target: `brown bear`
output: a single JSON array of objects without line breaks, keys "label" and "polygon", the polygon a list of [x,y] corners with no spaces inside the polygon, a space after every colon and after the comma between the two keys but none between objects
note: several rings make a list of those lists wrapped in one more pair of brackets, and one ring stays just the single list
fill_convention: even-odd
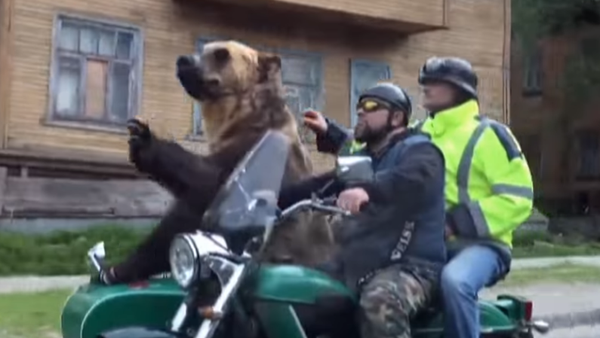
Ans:
[{"label": "brown bear", "polygon": [[[283,184],[296,182],[312,174],[312,166],[308,152],[301,142],[294,117],[285,104],[281,74],[281,58],[276,55],[260,52],[235,41],[219,41],[206,44],[200,55],[180,56],[177,61],[177,75],[185,91],[202,105],[204,131],[209,147],[209,154],[204,156],[189,152],[176,143],[156,137],[147,125],[137,120],[130,120],[130,159],[141,172],[145,173],[172,193],[177,201],[153,231],[125,261],[105,271],[103,279],[108,283],[137,281],[169,270],[168,251],[171,241],[176,234],[202,229],[202,217],[219,188],[248,150],[258,142],[267,130],[273,129],[280,131],[289,137],[291,148]],[[284,262],[312,266],[329,258],[333,249],[333,239],[324,214],[307,212],[274,231],[271,243],[265,251],[265,259],[272,262]]]}]

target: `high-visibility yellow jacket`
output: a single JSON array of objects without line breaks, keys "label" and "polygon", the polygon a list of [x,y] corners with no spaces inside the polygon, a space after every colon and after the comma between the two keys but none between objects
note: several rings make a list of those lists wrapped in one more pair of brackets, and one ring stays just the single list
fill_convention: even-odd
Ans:
[{"label": "high-visibility yellow jacket", "polygon": [[500,242],[512,247],[512,232],[530,216],[533,206],[533,185],[530,170],[517,141],[507,126],[490,119],[480,117],[478,103],[473,99],[462,105],[436,113],[434,118],[429,117],[421,125],[422,131],[431,135],[432,140],[444,153],[446,164],[446,178],[445,199],[449,217],[459,237]]},{"label": "high-visibility yellow jacket", "polygon": [[[450,221],[459,238],[492,242],[512,247],[512,232],[530,216],[533,206],[533,186],[531,174],[526,160],[522,153],[518,143],[508,127],[496,121],[480,117],[478,102],[472,99],[462,105],[436,113],[434,118],[430,117],[421,122],[417,121],[411,125],[430,135],[434,144],[438,146],[444,154],[446,165],[446,184],[445,193],[446,207]],[[349,138],[343,144],[342,153],[351,154],[365,146]]]}]

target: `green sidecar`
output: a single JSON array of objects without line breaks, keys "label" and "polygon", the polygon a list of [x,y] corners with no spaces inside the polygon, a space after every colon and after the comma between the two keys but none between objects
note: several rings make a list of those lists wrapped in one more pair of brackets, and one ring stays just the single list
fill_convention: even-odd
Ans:
[{"label": "green sidecar", "polygon": [[[63,338],[321,338],[360,338],[353,317],[357,302],[354,294],[344,285],[322,272],[300,266],[264,264],[258,259],[274,227],[298,211],[307,209],[333,213],[346,213],[316,197],[298,203],[283,211],[277,211],[276,204],[288,152],[287,138],[276,132],[268,132],[242,161],[221,190],[204,216],[203,223],[218,231],[178,235],[172,242],[169,257],[171,265],[171,277],[126,285],[105,286],[91,282],[78,288],[67,300],[61,315],[61,325]],[[501,296],[494,301],[479,301],[482,337],[511,338],[533,338],[533,330],[544,333],[548,330],[548,323],[532,322],[532,302],[513,296]],[[420,314],[412,323],[412,336],[422,338],[442,338],[442,313],[434,308]],[[371,164],[368,158],[349,158],[338,162],[339,172],[355,179],[368,174]],[[102,266],[103,248],[96,245],[88,254],[91,263],[98,269]],[[237,248],[229,243],[255,243],[252,247]],[[233,236],[237,236],[237,241],[227,241]]]}]

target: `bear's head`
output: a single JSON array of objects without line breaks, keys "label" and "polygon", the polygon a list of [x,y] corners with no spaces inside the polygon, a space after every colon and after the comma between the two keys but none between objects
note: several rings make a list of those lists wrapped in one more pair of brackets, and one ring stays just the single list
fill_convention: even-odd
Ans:
[{"label": "bear's head", "polygon": [[189,95],[200,102],[210,101],[214,102],[232,96],[243,96],[252,91],[259,85],[268,82],[281,82],[281,60],[279,56],[272,54],[260,52],[236,41],[217,41],[206,44],[200,54],[179,56],[176,63],[177,75],[181,84]]}]

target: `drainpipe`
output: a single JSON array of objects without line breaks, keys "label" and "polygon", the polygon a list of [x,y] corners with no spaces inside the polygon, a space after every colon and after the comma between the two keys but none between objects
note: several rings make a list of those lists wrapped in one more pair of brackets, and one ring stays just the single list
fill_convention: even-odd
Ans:
[{"label": "drainpipe", "polygon": [[8,127],[8,119],[10,103],[10,93],[12,69],[11,64],[12,57],[13,39],[14,1],[16,0],[3,0],[0,4],[0,75],[0,148],[5,149],[7,145]]},{"label": "drainpipe", "polygon": [[510,75],[511,53],[511,0],[504,0],[504,9],[503,7],[504,23],[503,60],[502,65],[503,84],[502,88],[503,92],[503,107],[504,123],[510,126]]}]

